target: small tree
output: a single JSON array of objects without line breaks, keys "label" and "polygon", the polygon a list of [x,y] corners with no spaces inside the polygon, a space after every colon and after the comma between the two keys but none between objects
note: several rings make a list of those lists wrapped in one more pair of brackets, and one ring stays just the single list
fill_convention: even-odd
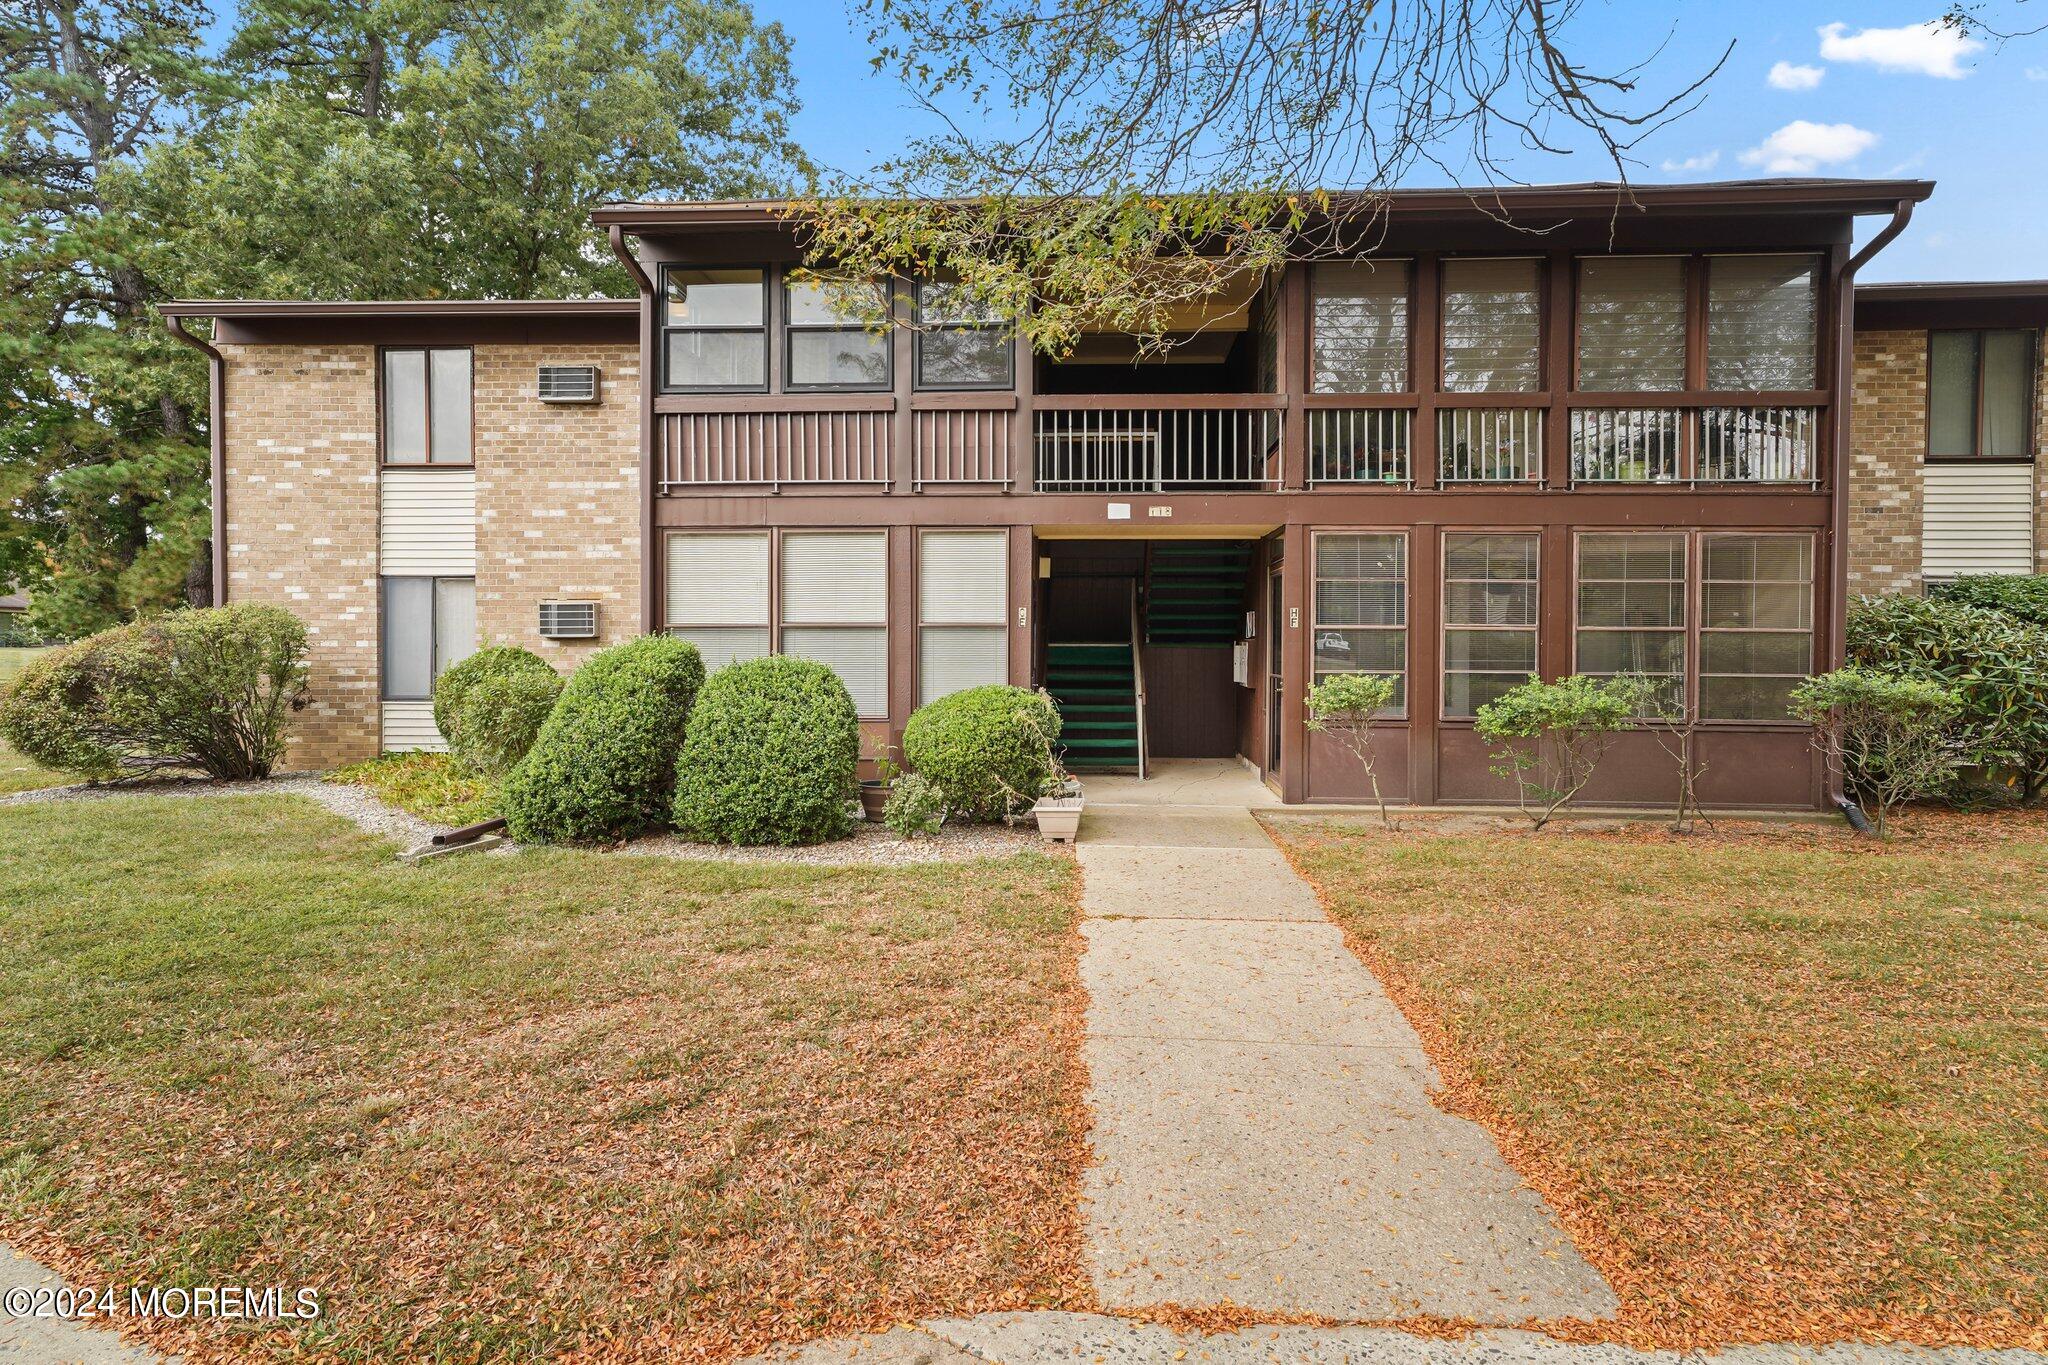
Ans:
[{"label": "small tree", "polygon": [[1874,805],[1878,837],[1888,838],[1890,811],[1906,801],[1940,792],[1952,781],[1962,758],[1952,730],[1962,708],[1956,691],[1928,679],[1891,674],[1854,664],[1805,681],[1792,692],[1791,712],[1815,727],[1815,742],[1843,774],[1851,789]]},{"label": "small tree", "polygon": [[1306,699],[1308,730],[1331,735],[1353,755],[1364,771],[1385,828],[1396,829],[1377,779],[1371,732],[1377,720],[1393,706],[1396,684],[1391,676],[1362,673],[1340,673],[1325,678],[1311,689]]},{"label": "small tree", "polygon": [[1539,830],[1584,789],[1618,734],[1635,728],[1639,684],[1625,678],[1602,681],[1577,674],[1549,684],[1532,674],[1528,680],[1477,711],[1474,730],[1492,746],[1493,773],[1516,782],[1518,808]]},{"label": "small tree", "polygon": [[1686,707],[1682,688],[1672,685],[1679,680],[1640,674],[1625,674],[1615,680],[1637,690],[1637,713],[1657,745],[1675,764],[1678,786],[1671,831],[1690,834],[1698,820],[1707,822],[1697,796],[1697,784],[1707,765],[1699,756],[1697,738],[1702,719],[1697,708]]}]

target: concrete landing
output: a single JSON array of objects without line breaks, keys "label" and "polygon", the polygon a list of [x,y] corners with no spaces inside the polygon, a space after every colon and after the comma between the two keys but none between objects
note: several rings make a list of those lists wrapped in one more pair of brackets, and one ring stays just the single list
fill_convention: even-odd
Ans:
[{"label": "concrete landing", "polygon": [[1090,996],[1085,1044],[1097,1161],[1084,1180],[1087,1246],[1096,1291],[1107,1308],[1225,1303],[1356,1321],[1428,1313],[1502,1324],[1549,1316],[1600,1317],[1616,1311],[1615,1297],[1478,1126],[1435,1109],[1429,1095],[1440,1084],[1418,1038],[1245,809],[1096,808],[1091,801],[1076,851],[1085,872],[1082,977]]}]

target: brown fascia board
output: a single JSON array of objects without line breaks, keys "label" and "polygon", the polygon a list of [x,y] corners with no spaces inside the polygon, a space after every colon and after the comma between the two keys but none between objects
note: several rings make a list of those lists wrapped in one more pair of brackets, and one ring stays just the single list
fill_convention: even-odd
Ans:
[{"label": "brown fascia board", "polygon": [[386,318],[507,319],[529,318],[637,316],[638,298],[570,300],[371,300],[345,301],[180,300],[158,305],[159,313],[167,317],[203,317],[227,319]]},{"label": "brown fascia board", "polygon": [[[1899,202],[1921,202],[1932,195],[1934,183],[1922,180],[1778,179],[1674,185],[1623,185],[1611,182],[1471,189],[1461,188],[1394,190],[1383,195],[1334,195],[1335,212],[1341,216],[1347,203],[1366,213],[1384,208],[1396,218],[1476,218],[1520,212],[1684,211],[1689,213],[1832,212],[1855,214],[1890,212]],[[794,201],[631,202],[603,205],[592,213],[594,224],[627,228],[708,229],[743,227],[795,227],[797,206]]]},{"label": "brown fascia board", "polygon": [[1855,323],[1862,329],[1906,328],[2048,327],[2048,280],[1907,282],[1858,285],[1855,289]]}]

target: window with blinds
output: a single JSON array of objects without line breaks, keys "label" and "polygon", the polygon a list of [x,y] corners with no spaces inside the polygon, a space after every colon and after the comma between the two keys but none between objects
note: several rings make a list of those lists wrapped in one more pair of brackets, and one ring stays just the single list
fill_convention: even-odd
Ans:
[{"label": "window with blinds", "polygon": [[379,410],[384,464],[442,464],[465,465],[472,463],[472,352],[467,348],[391,348],[383,351]]},{"label": "window with blinds", "polygon": [[920,630],[919,703],[928,702],[965,688],[1008,682],[1007,627],[1008,534],[1001,531],[928,531],[921,535],[919,573]]},{"label": "window with blinds", "polygon": [[1703,537],[1700,651],[1700,705],[1702,718],[1725,720],[1786,720],[1791,692],[1813,667],[1813,540],[1804,534],[1711,534]]},{"label": "window with blinds", "polygon": [[1930,333],[1928,456],[1935,459],[2027,460],[2032,456],[2034,332],[2022,330],[1938,331]]},{"label": "window with blinds", "polygon": [[1686,283],[1683,257],[1586,257],[1579,262],[1577,314],[1577,389],[1588,392],[1676,391],[1685,388],[1686,336]]},{"label": "window with blinds", "polygon": [[1683,702],[1686,662],[1687,540],[1683,533],[1582,534],[1577,540],[1575,671],[1599,678],[1638,673],[1659,683],[1667,706]]},{"label": "window with blinds", "polygon": [[1716,256],[1708,258],[1707,355],[1708,387],[1720,391],[1771,390],[1809,390],[1817,387],[1818,259],[1809,255],[1762,255],[1758,256]]},{"label": "window with blinds", "polygon": [[767,532],[690,532],[669,535],[666,544],[667,559],[665,624],[668,631],[697,646],[707,672],[735,661],[770,654],[770,538]]},{"label": "window with blinds", "polygon": [[1409,331],[1410,266],[1407,261],[1383,261],[1316,265],[1311,272],[1312,314],[1312,391],[1323,393],[1401,393],[1410,390]]},{"label": "window with blinds", "polygon": [[1368,673],[1393,677],[1396,687],[1392,710],[1401,714],[1406,708],[1406,536],[1399,533],[1318,533],[1314,540],[1315,593],[1312,629],[1314,682],[1337,673]]},{"label": "window with blinds", "polygon": [[1446,259],[1442,265],[1443,388],[1451,392],[1525,392],[1539,389],[1541,324],[1540,262],[1533,259]]},{"label": "window with blinds", "polygon": [[1443,715],[1468,718],[1537,671],[1538,577],[1538,535],[1523,533],[1457,533],[1444,536]]},{"label": "window with blinds", "polygon": [[445,670],[468,658],[476,649],[475,579],[387,576],[381,579],[381,697],[390,701],[424,701],[432,698],[434,682]]},{"label": "window with blinds", "polygon": [[888,716],[887,532],[784,532],[781,544],[781,653],[820,661],[833,669],[847,686],[860,717],[879,719]]}]

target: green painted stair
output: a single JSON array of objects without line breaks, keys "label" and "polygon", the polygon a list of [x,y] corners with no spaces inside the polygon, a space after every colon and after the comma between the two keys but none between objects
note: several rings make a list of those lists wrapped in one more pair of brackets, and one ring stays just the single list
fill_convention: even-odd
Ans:
[{"label": "green painted stair", "polygon": [[1061,745],[1066,765],[1076,771],[1125,769],[1136,770],[1139,766],[1138,731],[1134,691],[1134,666],[1131,647],[1125,643],[1052,643],[1047,646],[1046,685],[1062,716]]},{"label": "green painted stair", "polygon": [[1146,639],[1149,644],[1172,645],[1228,646],[1242,635],[1246,577],[1253,549],[1249,542],[1166,542],[1152,546],[1147,573],[1146,598]]}]

